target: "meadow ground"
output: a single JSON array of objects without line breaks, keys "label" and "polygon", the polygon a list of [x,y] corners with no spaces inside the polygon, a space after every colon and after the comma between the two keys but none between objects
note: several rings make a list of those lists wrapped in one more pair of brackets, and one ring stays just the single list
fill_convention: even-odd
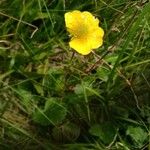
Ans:
[{"label": "meadow ground", "polygon": [[[20,149],[27,150],[101,150],[107,149],[130,150],[143,150],[150,149],[150,145],[149,141],[150,137],[150,5],[149,0],[30,0],[1,0],[0,3],[0,150],[6,150]],[[70,36],[66,29],[65,25],[64,14],[73,10],[88,11],[100,20],[100,25],[105,31],[103,46],[86,56],[77,53],[69,47]]]}]

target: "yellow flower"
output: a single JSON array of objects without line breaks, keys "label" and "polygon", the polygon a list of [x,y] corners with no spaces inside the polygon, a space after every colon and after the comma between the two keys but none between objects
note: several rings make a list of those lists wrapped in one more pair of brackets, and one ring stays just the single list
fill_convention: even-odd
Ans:
[{"label": "yellow flower", "polygon": [[77,51],[79,53],[83,55],[85,55],[89,54],[92,50],[97,48],[101,46],[103,43],[104,30],[100,27],[99,26],[99,20],[92,15],[91,13],[86,11],[82,12],[76,10],[71,12],[65,13],[65,22],[67,30],[70,33],[71,37],[71,41],[69,43],[70,47]]}]

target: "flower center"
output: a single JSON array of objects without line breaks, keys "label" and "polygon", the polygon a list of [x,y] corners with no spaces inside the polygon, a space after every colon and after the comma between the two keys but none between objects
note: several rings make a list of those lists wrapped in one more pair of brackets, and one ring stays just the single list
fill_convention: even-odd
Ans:
[{"label": "flower center", "polygon": [[83,24],[84,25],[79,25],[75,28],[73,32],[73,36],[77,38],[81,38],[87,36],[88,31],[87,26]]}]

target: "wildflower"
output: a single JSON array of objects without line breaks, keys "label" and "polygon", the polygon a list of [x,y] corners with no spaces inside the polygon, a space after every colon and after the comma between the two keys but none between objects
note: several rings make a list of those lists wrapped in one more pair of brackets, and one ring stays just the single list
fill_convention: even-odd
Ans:
[{"label": "wildflower", "polygon": [[70,34],[71,36],[71,40],[69,43],[70,47],[77,51],[79,53],[83,55],[85,55],[89,54],[92,50],[97,48],[101,46],[103,43],[104,30],[100,27],[99,26],[99,20],[92,15],[91,13],[86,11],[82,12],[75,10],[76,11],[69,12],[65,14],[65,21],[67,30]]}]

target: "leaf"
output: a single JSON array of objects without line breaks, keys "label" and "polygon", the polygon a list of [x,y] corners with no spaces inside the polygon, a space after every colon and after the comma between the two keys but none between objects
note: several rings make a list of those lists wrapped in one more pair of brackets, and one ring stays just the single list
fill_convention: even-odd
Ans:
[{"label": "leaf", "polygon": [[69,122],[66,123],[59,127],[54,127],[52,131],[52,135],[55,141],[59,142],[68,141],[74,141],[79,137],[80,133],[80,129],[76,124]]},{"label": "leaf", "polygon": [[101,66],[101,68],[100,66],[97,70],[97,74],[98,76],[101,80],[106,82],[108,80],[108,76],[110,72],[107,68]]},{"label": "leaf", "polygon": [[61,94],[63,92],[65,84],[64,81],[65,83],[64,76],[64,70],[60,67],[51,67],[48,72],[48,73],[47,77],[46,75],[43,82],[44,84],[44,86],[48,87],[48,91],[49,89],[51,93],[56,94],[57,92],[57,95]]},{"label": "leaf", "polygon": [[33,85],[39,95],[40,94],[42,96],[44,96],[44,92],[43,87],[42,85],[35,83],[33,83]]},{"label": "leaf", "polygon": [[84,93],[84,88],[81,84],[77,84],[74,89],[76,94],[79,95],[85,94]]},{"label": "leaf", "polygon": [[34,60],[38,60],[38,61],[42,59],[48,55],[48,53],[44,52],[40,52],[42,53],[39,53],[33,57]]},{"label": "leaf", "polygon": [[142,145],[144,141],[145,141],[148,136],[148,134],[140,127],[129,126],[126,132],[126,134],[130,136],[133,140],[135,142],[139,145]]},{"label": "leaf", "polygon": [[111,123],[107,122],[107,123],[100,124],[96,124],[91,127],[89,131],[91,135],[97,136],[98,137],[106,144],[108,144],[112,142],[114,137],[116,133],[116,130]]},{"label": "leaf", "polygon": [[105,59],[106,61],[112,65],[114,65],[118,57],[119,56],[113,55],[108,55]]},{"label": "leaf", "polygon": [[33,85],[28,82],[24,82],[20,84],[16,87],[11,89],[19,96],[20,100],[20,102],[22,107],[20,108],[24,109],[22,110],[29,114],[31,114],[33,111],[33,107],[32,107],[34,104],[35,100],[37,100],[36,96],[33,96],[31,88],[32,86]]},{"label": "leaf", "polygon": [[103,98],[100,94],[100,92],[96,89],[94,89],[90,83],[86,82],[82,82],[81,84],[77,84],[75,87],[75,89],[74,89],[76,94],[79,95],[84,95],[86,91],[87,96],[94,96],[94,95],[99,97],[103,99]]},{"label": "leaf", "polygon": [[50,98],[52,99],[47,100],[45,104],[45,106],[43,110],[39,108],[37,108],[33,115],[33,120],[38,123],[45,126],[48,125],[52,124],[54,125],[58,124],[62,122],[62,120],[64,120],[67,113],[67,111],[65,107],[61,104],[56,101],[58,100],[54,98]]},{"label": "leaf", "polygon": [[35,20],[42,19],[49,18],[49,14],[47,13],[39,12],[36,17]]}]

